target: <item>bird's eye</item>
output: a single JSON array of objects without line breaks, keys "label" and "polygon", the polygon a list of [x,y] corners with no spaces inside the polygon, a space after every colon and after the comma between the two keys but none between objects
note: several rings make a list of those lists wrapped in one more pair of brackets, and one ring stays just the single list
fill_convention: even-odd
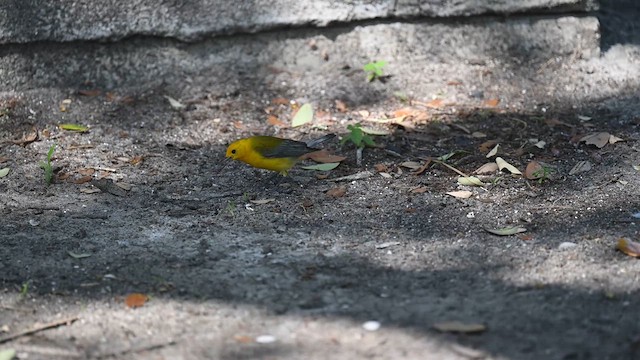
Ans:
[{"label": "bird's eye", "polygon": [[234,149],[230,152],[233,154],[236,154],[236,149]]}]

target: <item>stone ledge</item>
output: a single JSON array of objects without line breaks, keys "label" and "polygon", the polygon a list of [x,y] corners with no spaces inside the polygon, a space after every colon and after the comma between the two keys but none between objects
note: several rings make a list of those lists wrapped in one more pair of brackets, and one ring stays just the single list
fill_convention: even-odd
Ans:
[{"label": "stone ledge", "polygon": [[38,41],[66,42],[75,41],[111,41],[134,36],[148,36],[167,37],[185,41],[191,41],[222,34],[253,33],[275,28],[310,26],[323,27],[330,23],[374,19],[389,19],[405,17],[451,17],[487,14],[542,13],[585,12],[597,8],[596,0],[455,0],[328,0],[306,1],[284,0],[262,0],[233,2],[221,0],[190,0],[179,2],[168,0],[142,0],[133,2],[112,0],[102,1],[50,0],[20,0],[0,3],[0,43],[24,43]]}]

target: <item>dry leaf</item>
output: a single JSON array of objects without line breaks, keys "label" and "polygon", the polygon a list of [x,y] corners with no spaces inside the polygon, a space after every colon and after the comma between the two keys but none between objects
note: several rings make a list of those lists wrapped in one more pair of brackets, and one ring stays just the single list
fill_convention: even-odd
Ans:
[{"label": "dry leaf", "polygon": [[381,172],[379,173],[382,177],[387,178],[392,178],[392,175],[386,172]]},{"label": "dry leaf", "polygon": [[290,101],[288,99],[281,97],[276,98],[272,99],[272,103],[275,105],[289,105]]},{"label": "dry leaf", "polygon": [[613,135],[610,135],[608,142],[611,144],[613,144],[620,141],[624,141],[624,140],[620,138]]},{"label": "dry leaf", "polygon": [[261,205],[269,203],[275,201],[275,199],[273,198],[267,198],[269,199],[251,200],[250,201],[251,203]]},{"label": "dry leaf", "polygon": [[125,303],[127,307],[131,308],[135,308],[143,306],[149,299],[147,295],[139,293],[133,293],[128,295],[125,299]]},{"label": "dry leaf", "polygon": [[599,148],[601,148],[605,146],[609,141],[611,137],[610,133],[605,132],[602,132],[598,133],[585,136],[578,141],[583,141],[588,145],[594,145]]},{"label": "dry leaf", "polygon": [[118,182],[114,184],[125,191],[129,191],[131,190],[133,186],[131,184],[123,182]]},{"label": "dry leaf", "polygon": [[461,81],[453,80],[455,81],[451,81],[447,82],[447,85],[452,86],[459,86],[463,84]]},{"label": "dry leaf", "polygon": [[337,187],[330,189],[326,192],[327,196],[334,198],[336,198],[343,197],[346,193],[346,187],[342,186],[338,186],[340,187]]},{"label": "dry leaf", "polygon": [[254,340],[252,337],[244,335],[236,335],[235,334],[234,339],[236,342],[245,344],[254,342]]},{"label": "dry leaf", "polygon": [[23,147],[32,142],[36,141],[38,138],[38,132],[36,127],[32,127],[32,131],[28,134],[24,134],[22,138],[18,140],[12,140],[11,142],[14,144],[18,145],[23,146]]},{"label": "dry leaf", "polygon": [[9,159],[8,157],[0,156],[0,164],[8,161]]},{"label": "dry leaf", "polygon": [[512,165],[507,162],[502,158],[497,156],[496,160],[496,164],[498,165],[499,170],[507,169],[510,173],[517,175],[522,175],[522,173],[516,168]]},{"label": "dry leaf", "polygon": [[640,244],[639,242],[635,242],[624,238],[620,238],[617,243],[617,244],[616,248],[622,252],[630,256],[635,257],[640,257]]},{"label": "dry leaf", "polygon": [[4,168],[0,169],[0,178],[7,176],[9,174],[10,168],[6,167],[8,168]]},{"label": "dry leaf", "polygon": [[364,119],[368,119],[370,115],[370,112],[366,110],[362,110],[358,111],[358,114]]},{"label": "dry leaf", "polygon": [[91,181],[92,180],[92,176],[88,175],[86,176],[84,176],[75,180],[74,181],[75,184],[83,184]]},{"label": "dry leaf", "polygon": [[414,170],[420,169],[421,168],[421,164],[417,162],[409,161],[404,162],[400,163],[400,166],[408,168]]},{"label": "dry leaf", "polygon": [[97,188],[91,187],[84,187],[80,189],[80,191],[81,193],[90,194],[101,192],[101,190]]},{"label": "dry leaf", "polygon": [[462,190],[464,191],[457,191],[447,192],[448,195],[458,198],[466,199],[472,196],[474,194],[470,191],[466,191]]},{"label": "dry leaf", "polygon": [[490,108],[496,107],[499,105],[500,101],[499,99],[489,99],[484,102],[484,103],[486,107],[492,107]]},{"label": "dry leaf", "polygon": [[424,105],[430,108],[441,108],[443,105],[443,100],[441,99],[433,99]]},{"label": "dry leaf", "polygon": [[474,138],[484,138],[488,136],[485,133],[476,131],[477,132],[474,132],[470,135]]},{"label": "dry leaf", "polygon": [[179,101],[169,96],[165,95],[164,98],[166,98],[168,101],[171,107],[175,110],[179,110],[185,108],[186,106]]},{"label": "dry leaf", "polygon": [[130,164],[135,165],[141,164],[144,160],[144,157],[142,156],[135,156],[130,160]]},{"label": "dry leaf", "polygon": [[346,157],[330,154],[326,149],[321,150],[306,154],[300,158],[305,159],[310,159],[320,163],[331,163],[340,162],[346,159]]},{"label": "dry leaf", "polygon": [[570,170],[569,175],[574,175],[576,174],[591,171],[592,167],[591,163],[588,161],[580,161]]},{"label": "dry leaf", "polygon": [[423,186],[419,187],[417,187],[410,190],[411,193],[425,193],[428,189],[427,187]]},{"label": "dry leaf", "polygon": [[542,166],[539,162],[535,161],[530,161],[525,170],[525,175],[524,173],[525,178],[532,180],[541,179],[544,175],[544,171]]},{"label": "dry leaf", "polygon": [[470,177],[459,177],[457,181],[460,185],[471,186],[482,186],[487,185],[478,178],[473,176],[468,176]]},{"label": "dry leaf", "polygon": [[347,105],[343,101],[336,99],[335,102],[336,109],[340,112],[345,113],[348,111]]},{"label": "dry leaf", "polygon": [[494,173],[498,170],[498,166],[495,162],[491,162],[483,165],[481,167],[474,171],[475,174],[487,174]]},{"label": "dry leaf", "polygon": [[289,126],[284,122],[278,119],[279,118],[273,115],[269,115],[267,118],[267,123],[272,126],[285,127]]},{"label": "dry leaf", "polygon": [[449,322],[443,322],[434,324],[432,327],[437,330],[441,332],[446,332],[463,333],[467,334],[484,332],[487,329],[485,325],[477,323],[465,323],[458,321],[451,321]]},{"label": "dry leaf", "polygon": [[491,152],[487,153],[486,158],[490,158],[496,155],[498,151],[499,147],[499,144],[497,144],[489,151]]},{"label": "dry leaf", "polygon": [[93,175],[95,173],[95,169],[93,168],[82,168],[84,169],[79,169],[78,172],[80,175],[87,176]]},{"label": "dry leaf", "polygon": [[378,172],[384,172],[388,171],[388,166],[384,164],[380,163],[381,164],[376,164],[374,165],[374,169]]},{"label": "dry leaf", "polygon": [[484,230],[495,235],[504,236],[512,235],[525,232],[527,231],[526,228],[520,227],[503,227],[505,228],[493,229],[484,228]]},{"label": "dry leaf", "polygon": [[488,140],[479,145],[479,151],[482,153],[488,153],[492,147],[493,148],[497,143],[497,140]]},{"label": "dry leaf", "polygon": [[60,104],[59,110],[62,112],[66,112],[68,108],[72,101],[71,99],[64,99]]},{"label": "dry leaf", "polygon": [[95,90],[80,90],[79,89],[78,94],[84,96],[93,97],[101,95],[101,90],[97,89],[93,89]]}]

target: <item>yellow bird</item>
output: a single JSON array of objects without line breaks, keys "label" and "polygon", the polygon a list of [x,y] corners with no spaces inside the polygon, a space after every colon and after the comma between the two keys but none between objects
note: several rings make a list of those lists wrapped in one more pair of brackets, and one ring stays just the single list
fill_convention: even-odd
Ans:
[{"label": "yellow bird", "polygon": [[234,160],[238,160],[246,163],[254,167],[278,172],[283,175],[286,176],[291,168],[299,161],[301,156],[318,150],[316,146],[334,137],[336,134],[329,134],[320,138],[306,142],[292,140],[269,136],[254,136],[238,140],[230,144],[226,151],[226,157]]}]

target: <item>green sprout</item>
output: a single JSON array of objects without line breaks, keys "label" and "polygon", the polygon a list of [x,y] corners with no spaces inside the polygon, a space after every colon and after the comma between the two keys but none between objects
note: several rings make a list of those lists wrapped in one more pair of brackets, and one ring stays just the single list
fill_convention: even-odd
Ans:
[{"label": "green sprout", "polygon": [[384,76],[383,68],[389,62],[381,60],[383,61],[375,61],[368,63],[364,65],[363,69],[367,74],[367,82],[371,82]]},{"label": "green sprout", "polygon": [[348,142],[353,143],[356,147],[356,162],[359,167],[362,161],[362,153],[363,149],[367,146],[376,146],[371,136],[363,131],[359,123],[354,125],[348,125],[347,128],[349,131],[348,135],[341,139],[341,144],[343,145]]},{"label": "green sprout", "polygon": [[25,298],[28,294],[29,290],[29,281],[30,280],[26,281],[21,285],[20,292],[20,296],[21,298]]},{"label": "green sprout", "polygon": [[343,145],[348,142],[352,142],[357,148],[363,148],[367,146],[375,146],[375,144],[371,136],[370,136],[363,131],[359,123],[354,125],[348,125],[347,128],[350,131],[348,135],[341,139],[341,144]]},{"label": "green sprout", "polygon": [[225,210],[228,212],[231,217],[234,217],[235,215],[236,203],[233,201],[229,201],[227,205]]},{"label": "green sprout", "polygon": [[550,176],[553,174],[554,170],[550,167],[542,165],[541,168],[532,173],[532,177],[538,179],[538,183],[541,184],[545,181],[550,179]]},{"label": "green sprout", "polygon": [[45,172],[45,180],[48,186],[52,183],[53,173],[53,168],[51,164],[51,159],[53,154],[55,150],[56,145],[54,144],[49,148],[46,159],[46,163],[44,162],[40,162],[40,166]]}]

